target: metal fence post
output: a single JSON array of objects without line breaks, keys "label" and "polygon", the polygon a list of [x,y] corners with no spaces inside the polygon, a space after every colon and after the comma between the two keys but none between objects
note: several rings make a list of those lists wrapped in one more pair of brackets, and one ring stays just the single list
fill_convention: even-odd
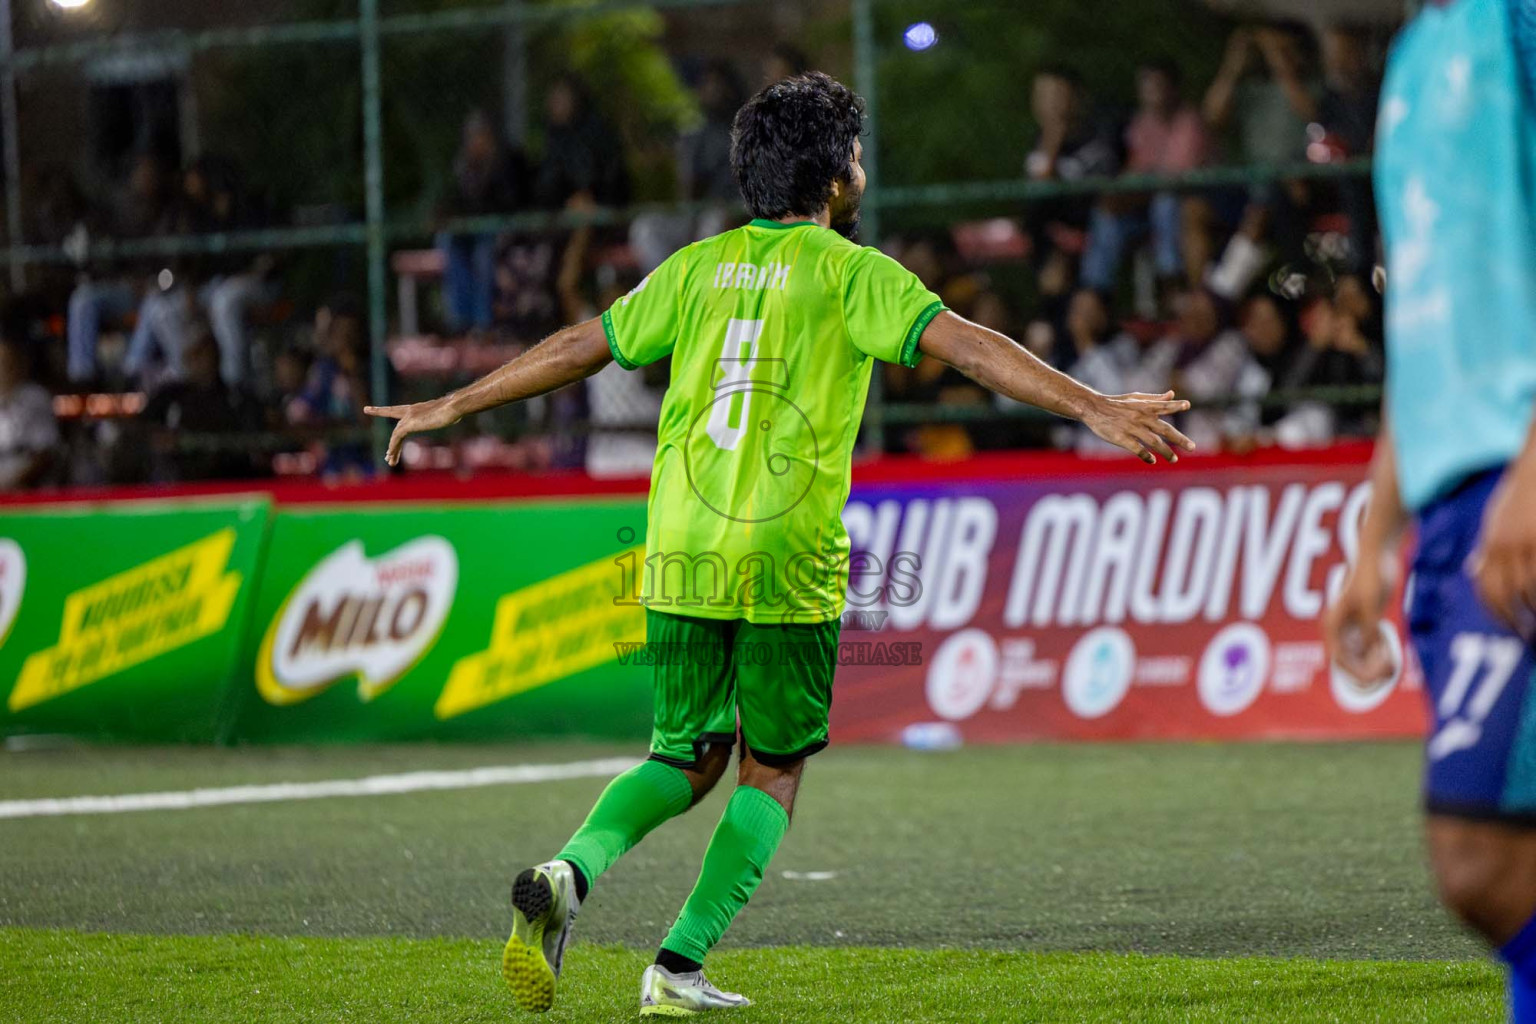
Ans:
[{"label": "metal fence post", "polygon": [[[503,136],[508,144],[521,148],[526,147],[529,115],[528,102],[528,31],[525,23],[519,20],[509,24],[504,32],[503,77]],[[522,8],[522,0],[506,0],[505,6],[513,12]]]},{"label": "metal fence post", "polygon": [[[370,333],[371,401],[375,404],[388,404],[387,324],[380,68],[379,0],[360,0],[359,19],[362,65],[362,107],[364,136],[366,232],[368,275],[368,304]],[[375,461],[382,468],[391,423],[376,418],[372,423]]]},{"label": "metal fence post", "polygon": [[[866,176],[866,191],[878,189],[879,141],[878,91],[873,10],[874,0],[852,0],[853,51],[855,88],[862,96],[866,104],[867,133],[863,141],[862,165]],[[884,381],[882,367],[877,364],[871,378],[865,421],[866,446],[878,454],[884,449]],[[880,206],[871,202],[864,207],[861,228],[864,240],[871,244],[880,244]]]},{"label": "metal fence post", "polygon": [[[15,69],[13,59],[12,0],[0,0],[0,61],[4,61],[0,73],[0,144],[4,148],[5,194],[9,245],[14,248],[23,242],[18,123]],[[8,260],[12,287],[17,293],[25,288],[25,264],[13,257]]]}]

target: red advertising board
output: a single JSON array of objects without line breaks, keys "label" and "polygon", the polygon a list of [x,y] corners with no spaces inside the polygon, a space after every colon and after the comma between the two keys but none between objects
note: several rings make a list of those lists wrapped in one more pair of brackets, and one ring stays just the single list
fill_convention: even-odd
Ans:
[{"label": "red advertising board", "polygon": [[[1358,518],[1366,498],[1367,444],[1302,453],[1262,452],[1246,457],[1195,457],[1153,469],[1127,459],[1101,460],[1064,455],[987,455],[948,465],[891,457],[858,466],[844,518],[854,544],[850,591],[833,702],[833,740],[895,742],[909,724],[948,722],[969,742],[1057,739],[1347,738],[1421,735],[1421,680],[1410,655],[1390,684],[1367,692],[1333,674],[1326,661],[1317,620],[1354,547]],[[457,504],[528,504],[537,512],[553,497],[589,497],[606,506],[627,500],[638,514],[646,480],[595,481],[580,474],[476,477],[414,474],[349,487],[291,480],[264,487],[280,510],[331,505],[398,511]],[[192,497],[247,489],[249,483],[74,493],[66,496],[88,505],[132,498]],[[56,494],[7,499],[5,504],[60,500]]]},{"label": "red advertising board", "polygon": [[1367,691],[1330,670],[1317,620],[1355,547],[1359,517],[1369,490],[1359,456],[1339,461],[1206,462],[1196,459],[1162,473],[1123,461],[1016,478],[994,473],[903,480],[886,476],[857,485],[844,516],[855,548],[849,607],[869,629],[846,628],[833,714],[834,740],[890,741],[915,722],[952,722],[968,742],[1052,739],[1355,737],[1421,735],[1421,681],[1411,658],[1390,684]]}]

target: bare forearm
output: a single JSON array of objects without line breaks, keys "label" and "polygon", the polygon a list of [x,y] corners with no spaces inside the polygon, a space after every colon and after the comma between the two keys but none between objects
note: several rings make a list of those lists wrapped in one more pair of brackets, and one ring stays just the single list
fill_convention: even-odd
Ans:
[{"label": "bare forearm", "polygon": [[1536,478],[1536,418],[1529,427],[1524,445],[1521,451],[1512,462],[1508,473],[1513,474],[1519,474]]},{"label": "bare forearm", "polygon": [[921,351],[954,368],[991,391],[1083,423],[1099,437],[1153,465],[1159,456],[1170,462],[1177,461],[1179,451],[1193,451],[1195,444],[1162,418],[1186,411],[1190,403],[1174,399],[1173,394],[1104,396],[1058,372],[1003,335],[946,312],[933,319],[920,338]]},{"label": "bare forearm", "polygon": [[1355,679],[1368,684],[1388,680],[1401,663],[1383,638],[1382,621],[1398,578],[1397,539],[1406,520],[1398,486],[1393,443],[1388,421],[1384,418],[1370,472],[1372,492],[1361,522],[1355,558],[1342,587],[1330,597],[1330,604],[1323,618],[1323,631],[1331,660]]},{"label": "bare forearm", "polygon": [[1231,112],[1238,75],[1229,73],[1224,69],[1213,82],[1206,93],[1202,105],[1202,112],[1206,122],[1214,128],[1223,128]]},{"label": "bare forearm", "polygon": [[989,390],[1071,419],[1082,419],[1099,394],[1054,369],[1005,336],[947,312],[934,319],[921,338],[920,347],[923,352],[951,366]]},{"label": "bare forearm", "polygon": [[469,386],[435,400],[405,405],[365,407],[366,415],[398,420],[390,436],[386,459],[391,466],[400,464],[406,441],[412,435],[451,426],[463,418],[506,403],[544,394],[591,375],[613,360],[600,319],[595,318],[564,329]]},{"label": "bare forearm", "polygon": [[599,318],[595,318],[561,330],[475,382],[446,396],[443,400],[457,417],[469,416],[505,404],[544,394],[590,376],[612,360]]},{"label": "bare forearm", "polygon": [[1363,517],[1360,530],[1360,551],[1378,557],[1392,551],[1407,521],[1407,513],[1402,504],[1397,478],[1395,454],[1390,425],[1384,421],[1376,446],[1370,473],[1372,492]]}]

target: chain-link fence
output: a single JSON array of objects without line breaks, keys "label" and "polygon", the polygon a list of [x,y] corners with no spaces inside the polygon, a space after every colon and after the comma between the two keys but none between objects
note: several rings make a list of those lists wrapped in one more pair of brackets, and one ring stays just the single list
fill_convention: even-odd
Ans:
[{"label": "chain-link fence", "polygon": [[[764,81],[813,66],[851,81],[869,102],[864,240],[887,246],[965,314],[1003,329],[1068,370],[1097,342],[1149,358],[1162,333],[1199,328],[1189,295],[1213,295],[1216,333],[1240,329],[1256,296],[1273,296],[1283,321],[1318,303],[1346,318],[1337,282],[1369,277],[1375,244],[1358,120],[1365,103],[1337,65],[1361,61],[1359,92],[1378,63],[1387,25],[1331,26],[1307,46],[1298,25],[1235,26],[1202,6],[977,3],[934,6],[909,0],[651,0],[453,2],[448,0],[256,0],[232,6],[181,0],[93,0],[72,11],[41,0],[9,0],[0,41],[11,333],[25,332],[74,442],[56,478],[86,482],[275,472],[372,473],[380,435],[359,420],[361,403],[425,397],[486,371],[561,324],[599,310],[679,245],[744,220],[725,162],[731,112]],[[662,381],[592,382],[592,386],[489,415],[412,449],[418,466],[578,466],[619,473],[643,466]],[[1365,421],[1376,377],[1344,356],[1377,343],[1368,289],[1343,342],[1308,324],[1284,324],[1284,347],[1325,350],[1331,371],[1293,374],[1255,347],[1249,360],[1266,378],[1198,380],[1177,353],[1173,373],[1220,417],[1259,433],[1301,409],[1323,410],[1328,426],[1292,430],[1310,440]],[[1074,443],[1071,437],[950,377],[877,375],[861,443],[876,451]],[[1161,73],[1172,92],[1165,111],[1201,122],[1198,142],[1147,119],[1146,78]],[[1082,290],[1098,295],[1106,324],[1084,331]],[[1243,136],[1267,131],[1285,141],[1266,148]],[[1212,91],[1232,78],[1224,111]]]}]

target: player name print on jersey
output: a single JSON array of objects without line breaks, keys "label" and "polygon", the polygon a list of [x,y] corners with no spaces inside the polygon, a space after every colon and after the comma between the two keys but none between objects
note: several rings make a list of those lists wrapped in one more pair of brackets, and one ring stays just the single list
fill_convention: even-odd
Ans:
[{"label": "player name print on jersey", "polygon": [[760,265],[743,262],[721,262],[716,265],[714,277],[714,287],[759,290],[766,289],[785,290],[793,264],[770,262]]}]

